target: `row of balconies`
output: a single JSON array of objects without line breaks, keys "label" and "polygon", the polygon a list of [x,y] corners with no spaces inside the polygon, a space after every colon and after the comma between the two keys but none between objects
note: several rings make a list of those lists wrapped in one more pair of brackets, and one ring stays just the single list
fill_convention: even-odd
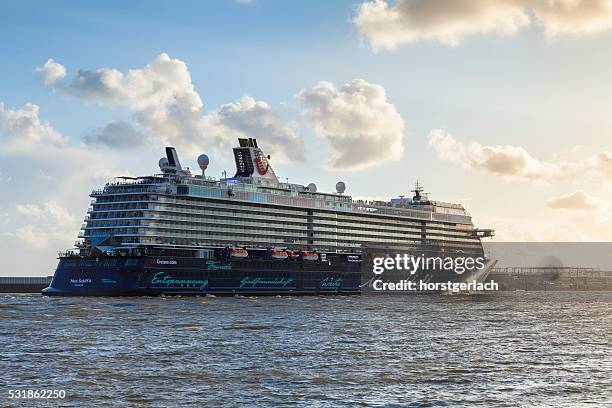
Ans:
[{"label": "row of balconies", "polygon": [[[245,230],[231,230],[219,228],[213,228],[206,231],[201,231],[178,229],[182,233],[170,232],[165,232],[158,229],[154,231],[148,231],[145,229],[140,230],[134,235],[144,236],[189,237],[187,238],[200,237],[207,237],[211,235],[216,235],[215,232],[226,234],[244,234],[250,237],[257,236],[270,237],[273,231],[268,231],[258,234],[253,231]],[[342,240],[357,242],[373,242],[406,243],[407,241],[414,242],[418,242],[422,239],[417,236],[408,236],[398,237],[382,236],[369,234],[365,236],[361,234],[354,236],[350,236],[342,235]],[[325,239],[335,241],[339,240],[337,234],[328,234],[315,231],[311,239]],[[478,241],[470,241],[447,239],[433,240],[430,238],[429,240],[442,243],[445,242],[453,242],[466,244],[479,245]],[[307,238],[307,234],[303,234],[294,234],[290,235],[291,239]],[[88,234],[87,233],[83,236],[98,235],[102,235],[108,233],[99,231]],[[282,236],[286,238],[290,236],[286,234]]]},{"label": "row of balconies", "polygon": [[[200,230],[204,227],[210,228],[211,225],[218,225],[220,221],[209,220],[202,218],[197,219],[199,222],[208,224],[205,226],[193,224],[189,225],[181,224],[176,226],[168,223],[162,223],[146,221],[142,222],[137,220],[155,219],[160,220],[173,221],[194,222],[194,217],[180,217],[168,216],[157,214],[151,214],[146,217],[129,217],[97,218],[96,221],[106,220],[113,221],[122,221],[113,225],[92,226],[82,225],[82,228],[100,228],[134,226],[143,225],[141,226],[170,228],[177,229]],[[346,223],[338,223],[339,225],[329,225],[314,223],[313,227],[316,231],[335,232],[359,234],[366,232],[370,235],[381,236],[393,236],[404,237],[409,236],[419,238],[422,234],[422,230],[398,230],[396,225],[394,228],[382,226],[375,226],[378,228],[372,228],[368,225],[358,226],[347,225]],[[301,230],[306,228],[307,223],[289,224],[278,225],[278,219],[273,219],[277,222],[277,226],[266,222],[260,222],[256,220],[251,220],[250,221],[225,219],[222,223],[226,225],[257,228],[281,228],[291,230]],[[427,235],[432,238],[444,240],[461,240],[461,238],[475,239],[472,231],[449,231],[429,231]]]}]

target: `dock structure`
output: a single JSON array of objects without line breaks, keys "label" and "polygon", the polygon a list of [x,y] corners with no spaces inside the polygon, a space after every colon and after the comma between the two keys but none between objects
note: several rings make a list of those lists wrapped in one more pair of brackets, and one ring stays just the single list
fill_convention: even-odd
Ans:
[{"label": "dock structure", "polygon": [[40,293],[42,289],[48,287],[52,280],[52,276],[48,276],[44,277],[0,277],[0,293]]},{"label": "dock structure", "polygon": [[500,290],[538,290],[542,291],[577,290],[612,290],[612,271],[607,271],[596,268],[572,267],[503,267],[499,268],[494,268],[488,278],[495,280],[500,286]]}]

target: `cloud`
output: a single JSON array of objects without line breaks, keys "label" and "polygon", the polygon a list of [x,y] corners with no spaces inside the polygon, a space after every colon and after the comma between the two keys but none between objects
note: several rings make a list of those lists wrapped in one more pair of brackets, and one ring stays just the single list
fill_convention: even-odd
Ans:
[{"label": "cloud", "polygon": [[399,0],[392,5],[383,0],[368,0],[359,5],[354,21],[361,35],[367,40],[375,51],[382,49],[392,49],[402,44],[425,40],[434,40],[446,45],[457,46],[465,36],[491,32],[502,35],[513,35],[522,28],[534,23],[541,27],[547,36],[553,36],[565,33],[580,34],[588,34],[610,29],[612,25],[612,2],[608,0],[474,0]]},{"label": "cloud", "polygon": [[64,137],[56,130],[50,126],[48,122],[40,120],[39,113],[40,107],[32,103],[27,103],[22,107],[18,109],[6,109],[3,103],[0,101],[0,139],[3,138],[13,145],[24,147],[41,142],[49,143],[55,145],[63,145],[66,141]]},{"label": "cloud", "polygon": [[249,96],[245,96],[240,101],[223,105],[211,114],[209,120],[213,134],[217,134],[220,139],[235,140],[239,137],[252,137],[266,141],[266,146],[261,146],[274,157],[278,157],[281,161],[296,160],[300,161],[304,160],[304,149],[303,138],[288,127],[283,124],[278,114],[274,112],[266,102],[256,100]]},{"label": "cloud", "polygon": [[440,159],[459,163],[466,167],[507,178],[518,179],[545,180],[557,176],[562,169],[554,164],[540,161],[529,154],[523,147],[510,145],[494,146],[484,146],[479,143],[464,144],[459,142],[451,135],[437,129],[431,131],[428,138],[430,145]]},{"label": "cloud", "polygon": [[74,78],[59,88],[82,100],[105,106],[126,108],[132,112],[136,121],[156,136],[161,144],[172,145],[182,145],[191,150],[203,142],[203,121],[202,114],[203,102],[193,86],[190,73],[185,63],[177,59],[172,59],[164,53],[156,57],[154,61],[141,69],[130,69],[125,72],[112,68],[101,68],[94,71],[80,70]]},{"label": "cloud", "polygon": [[[16,170],[8,176],[0,174],[2,189],[0,196],[0,244],[5,250],[3,254],[3,264],[16,274],[40,274],[53,269],[56,262],[55,255],[57,250],[70,247],[77,236],[81,218],[86,212],[89,202],[88,195],[93,188],[102,186],[115,176],[126,172],[117,170],[124,162],[118,152],[98,151],[71,144],[47,123],[40,120],[37,106],[28,103],[22,109],[6,109],[0,103],[0,159],[3,168]],[[35,255],[23,258],[24,250]],[[137,162],[131,161],[130,165],[136,166]]]},{"label": "cloud", "polygon": [[392,103],[388,102],[385,90],[381,85],[369,83],[361,79],[355,79],[338,90],[331,82],[321,81],[311,89],[303,89],[295,96],[304,106],[303,115],[319,135],[324,136],[329,142],[333,152],[329,166],[336,169],[362,169],[388,161],[399,160],[403,151],[402,143],[404,127],[404,121]]},{"label": "cloud", "polygon": [[357,15],[354,21],[362,35],[368,39],[373,49],[378,50],[382,48],[392,49],[401,44],[424,40],[436,40],[443,44],[453,46],[457,45],[464,36],[491,31],[507,35],[516,33],[519,29],[529,23],[529,17],[523,8],[514,1],[466,0],[426,0],[422,1],[400,0],[392,7],[384,0],[365,1],[359,6]]},{"label": "cloud", "polygon": [[584,159],[572,162],[560,162],[556,163],[541,160],[534,157],[521,146],[505,145],[488,146],[475,142],[465,144],[458,141],[451,135],[439,129],[434,129],[428,134],[429,144],[434,150],[439,159],[457,163],[465,167],[511,180],[525,180],[547,182],[557,179],[572,177],[586,174],[598,178],[608,179],[612,177],[612,153],[605,151]]},{"label": "cloud", "polygon": [[25,218],[29,223],[16,229],[13,235],[34,248],[46,248],[55,243],[73,240],[75,233],[78,229],[79,219],[71,215],[67,209],[58,205],[48,202],[41,205],[34,204],[14,205],[18,215]]},{"label": "cloud", "polygon": [[594,210],[607,208],[608,206],[606,201],[590,195],[582,190],[563,196],[550,198],[546,202],[546,206],[556,209],[581,210]]},{"label": "cloud", "polygon": [[127,148],[144,146],[148,141],[147,137],[143,133],[136,129],[129,123],[120,120],[111,122],[101,128],[95,129],[87,133],[82,137],[82,141],[87,145],[101,145],[113,148]]},{"label": "cloud", "polygon": [[[39,273],[39,269],[33,270],[32,266],[39,268],[44,265],[45,270],[52,268],[55,261],[53,252],[70,247],[77,237],[81,222],[89,204],[88,195],[92,189],[101,187],[114,176],[126,174],[118,169],[125,161],[121,161],[118,153],[97,151],[73,145],[59,146],[38,144],[32,145],[27,149],[0,150],[0,159],[7,168],[18,168],[23,170],[12,174],[12,183],[3,184],[4,194],[0,194],[0,208],[7,208],[8,221],[1,229],[0,240],[4,247],[11,245],[19,251],[5,255],[8,263],[14,263],[17,273]],[[17,255],[23,253],[24,248],[35,248],[40,259],[19,263]]]},{"label": "cloud", "polygon": [[583,160],[581,164],[584,169],[591,175],[600,177],[606,179],[612,179],[612,153],[605,151],[601,151],[595,155],[590,157]]},{"label": "cloud", "polygon": [[62,79],[66,76],[66,70],[64,66],[54,61],[53,59],[49,58],[43,66],[36,69],[44,83],[48,85],[52,84]]},{"label": "cloud", "polygon": [[39,219],[44,219],[52,222],[65,223],[69,223],[74,222],[75,218],[69,214],[68,210],[58,205],[47,202],[41,205],[33,204],[19,204],[15,205],[17,212],[22,215]]},{"label": "cloud", "polygon": [[[79,229],[79,220],[71,214],[83,214],[88,203],[87,196],[93,186],[101,185],[109,179],[111,174],[115,175],[115,164],[119,161],[115,155],[103,154],[70,144],[47,123],[40,123],[38,116],[38,107],[32,104],[26,104],[25,108],[18,110],[2,110],[2,124],[8,131],[4,133],[10,143],[0,150],[0,159],[5,167],[22,170],[11,175],[10,182],[3,185],[4,193],[0,195],[0,208],[8,208],[0,238],[25,243],[28,248],[46,249],[67,247],[73,242]],[[49,139],[54,141],[58,138],[48,135],[61,137],[62,143],[48,143]],[[16,202],[28,202],[29,204],[13,204]],[[58,180],[62,182],[49,182]]]},{"label": "cloud", "polygon": [[612,1],[608,0],[575,0],[535,1],[526,1],[527,4],[533,3],[533,11],[538,22],[548,36],[553,36],[566,33],[571,34],[591,34],[607,30],[612,28]]},{"label": "cloud", "polygon": [[[294,133],[266,103],[247,96],[238,102],[224,106],[205,116],[203,101],[193,85],[191,75],[185,62],[163,53],[143,68],[121,71],[114,68],[101,68],[94,70],[80,70],[69,82],[55,83],[54,87],[67,93],[80,100],[108,107],[118,107],[127,109],[131,112],[136,123],[143,127],[158,145],[172,145],[189,154],[197,154],[207,148],[224,149],[234,145],[236,135],[258,135],[263,148],[268,147],[276,151],[280,157],[299,159],[303,158],[303,151],[295,151],[296,147],[302,149],[303,143],[300,136]],[[103,132],[101,137],[92,136],[84,142],[98,142],[111,146],[119,147],[119,140],[125,145],[137,145],[142,143],[142,135],[130,132],[137,140],[127,140],[128,136],[122,137],[110,132],[117,130],[117,125]]]}]

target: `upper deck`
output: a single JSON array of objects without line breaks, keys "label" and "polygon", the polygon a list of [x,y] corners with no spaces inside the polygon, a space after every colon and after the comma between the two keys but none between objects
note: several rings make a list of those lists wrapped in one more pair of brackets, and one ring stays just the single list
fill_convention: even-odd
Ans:
[{"label": "upper deck", "polygon": [[187,196],[197,198],[228,200],[252,203],[316,209],[325,211],[357,213],[375,216],[396,216],[429,221],[447,222],[471,225],[472,221],[469,213],[459,204],[446,203],[434,201],[390,201],[354,200],[350,195],[315,192],[310,191],[307,186],[279,182],[275,187],[252,184],[236,178],[232,178],[217,180],[204,176],[158,174],[153,176],[140,177],[131,179],[125,178],[107,185],[102,189],[92,191],[91,197],[96,198],[101,196],[146,193],[167,196]]},{"label": "upper deck", "polygon": [[488,235],[475,228],[470,215],[462,205],[432,201],[418,184],[411,198],[399,197],[387,201],[359,200],[345,194],[346,187],[343,182],[336,183],[336,193],[318,192],[315,183],[305,185],[280,182],[254,139],[243,139],[234,151],[237,171],[233,177],[214,179],[204,174],[210,160],[203,154],[197,160],[203,173],[193,175],[189,169],[181,167],[176,150],[166,147],[166,156],[158,162],[162,173],[141,177],[120,177],[91,193],[92,203],[79,235],[85,248],[92,246],[108,248],[147,245],[152,246],[202,248],[214,246],[226,246],[289,247],[300,250],[313,248],[335,252],[358,251],[365,246],[391,248],[404,247],[417,245],[443,248],[447,251],[481,251],[480,238]]}]

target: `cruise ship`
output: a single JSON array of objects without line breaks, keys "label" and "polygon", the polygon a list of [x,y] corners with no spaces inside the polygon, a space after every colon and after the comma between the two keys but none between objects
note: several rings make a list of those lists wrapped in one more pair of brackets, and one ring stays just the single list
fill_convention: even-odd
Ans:
[{"label": "cruise ship", "polygon": [[[168,146],[159,162],[160,172],[151,176],[135,177],[120,177],[91,193],[91,203],[74,249],[62,252],[51,284],[42,293],[46,295],[89,295],[100,296],[143,295],[286,295],[359,294],[371,287],[373,257],[403,253],[451,257],[484,256],[481,238],[493,236],[493,231],[474,227],[470,215],[462,205],[430,200],[418,182],[411,197],[400,196],[388,201],[355,200],[345,193],[346,187],[343,182],[337,182],[335,193],[319,192],[314,182],[306,185],[281,182],[272,168],[270,160],[253,138],[241,138],[233,151],[236,167],[236,175],[217,180],[205,175],[210,159],[204,154],[196,159],[202,173],[196,175],[181,165],[176,149]],[[481,270],[460,275],[442,270],[427,270],[409,277],[431,281],[465,281],[484,278]]]}]

